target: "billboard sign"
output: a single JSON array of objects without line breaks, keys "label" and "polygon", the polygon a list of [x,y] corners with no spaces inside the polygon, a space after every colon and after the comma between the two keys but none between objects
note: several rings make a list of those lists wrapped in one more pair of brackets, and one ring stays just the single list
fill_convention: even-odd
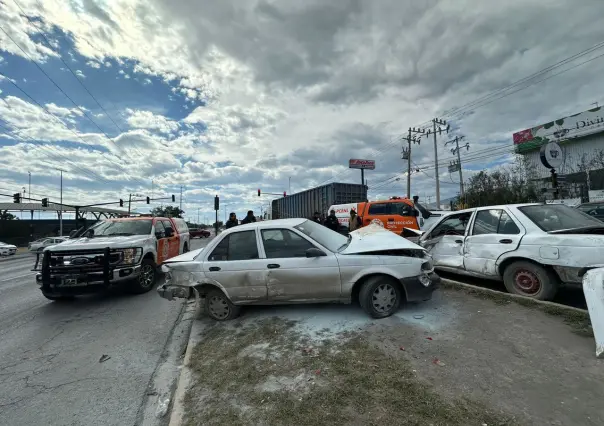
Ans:
[{"label": "billboard sign", "polygon": [[349,168],[354,169],[363,169],[374,170],[375,168],[375,160],[354,159],[350,159],[349,162]]},{"label": "billboard sign", "polygon": [[518,151],[523,151],[537,148],[549,142],[557,142],[585,136],[597,133],[604,131],[604,115],[601,106],[593,109],[537,126],[517,132],[513,134],[513,142]]}]

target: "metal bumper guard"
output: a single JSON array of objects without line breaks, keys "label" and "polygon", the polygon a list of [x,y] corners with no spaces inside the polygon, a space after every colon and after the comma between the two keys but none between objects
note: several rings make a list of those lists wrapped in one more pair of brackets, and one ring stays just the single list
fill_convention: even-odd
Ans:
[{"label": "metal bumper guard", "polygon": [[[37,277],[37,281],[41,285],[41,289],[44,293],[67,292],[71,293],[88,292],[109,287],[112,282],[134,278],[140,270],[140,265],[134,265],[118,268],[115,263],[119,263],[119,254],[107,247],[102,249],[54,252],[50,250],[43,251],[41,269],[38,269],[39,261],[39,253],[34,270],[42,272]],[[74,259],[87,259],[81,263],[73,261]],[[112,256],[118,256],[117,262],[112,262]],[[70,262],[66,263],[64,258],[71,258]],[[70,280],[74,280],[70,285],[65,283]],[[117,271],[119,277],[114,277]]]}]

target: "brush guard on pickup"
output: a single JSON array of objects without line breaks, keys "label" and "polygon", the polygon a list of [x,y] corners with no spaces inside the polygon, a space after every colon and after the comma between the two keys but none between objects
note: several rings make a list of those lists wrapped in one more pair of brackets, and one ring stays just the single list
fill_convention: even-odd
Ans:
[{"label": "brush guard on pickup", "polygon": [[[109,287],[113,274],[114,265],[120,262],[120,253],[107,247],[100,249],[70,251],[57,251],[47,250],[42,253],[37,254],[36,262],[33,270],[41,273],[41,282],[43,291],[51,291],[52,286],[60,285],[65,277],[75,277],[76,282],[88,282],[102,283],[105,287]],[[65,258],[71,259],[67,265],[65,262]],[[79,259],[87,259],[79,262],[75,262]],[[40,265],[40,257],[42,254],[42,260]],[[112,260],[112,256],[117,258]]]}]

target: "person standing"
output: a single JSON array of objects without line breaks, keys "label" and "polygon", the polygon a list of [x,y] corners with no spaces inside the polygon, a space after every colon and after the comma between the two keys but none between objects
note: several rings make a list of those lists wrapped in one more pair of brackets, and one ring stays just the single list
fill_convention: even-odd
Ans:
[{"label": "person standing", "polygon": [[355,210],[351,210],[350,215],[349,227],[349,231],[352,232],[360,228],[362,225],[361,219],[357,215]]},{"label": "person standing", "polygon": [[247,211],[247,215],[241,222],[242,225],[245,224],[256,222],[256,218],[252,210]]},{"label": "person standing", "polygon": [[340,226],[335,210],[332,209],[329,214],[325,221],[324,225],[328,228],[338,233]]},{"label": "person standing", "polygon": [[233,212],[231,212],[229,216],[229,218],[225,225],[226,229],[228,229],[232,227],[237,226],[239,223],[237,219],[236,214]]},{"label": "person standing", "polygon": [[323,224],[321,218],[321,216],[319,212],[315,212],[311,220],[314,221],[314,222],[322,225]]}]

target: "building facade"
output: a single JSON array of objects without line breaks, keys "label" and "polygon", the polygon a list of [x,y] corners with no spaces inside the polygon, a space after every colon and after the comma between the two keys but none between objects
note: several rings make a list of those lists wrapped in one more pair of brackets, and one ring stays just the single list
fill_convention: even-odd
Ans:
[{"label": "building facade", "polygon": [[533,180],[541,181],[545,188],[551,183],[551,171],[541,163],[541,151],[543,146],[550,142],[557,142],[562,150],[562,163],[556,171],[559,177],[560,197],[565,198],[579,198],[583,201],[587,201],[592,193],[592,198],[595,191],[604,189],[604,111],[599,107],[517,132],[513,134],[513,140],[515,152],[522,155],[524,164]]}]

